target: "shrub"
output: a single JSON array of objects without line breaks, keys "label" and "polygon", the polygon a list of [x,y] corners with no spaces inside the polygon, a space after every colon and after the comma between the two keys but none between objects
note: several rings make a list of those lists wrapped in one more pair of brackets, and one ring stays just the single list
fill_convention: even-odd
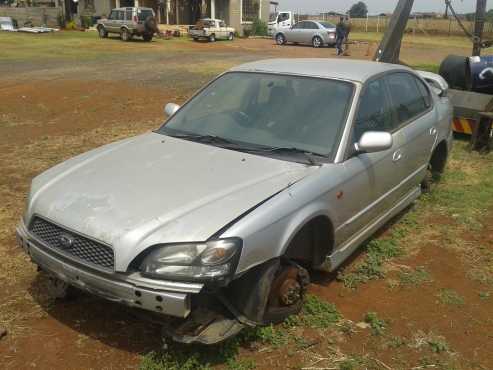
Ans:
[{"label": "shrub", "polygon": [[258,18],[256,19],[255,19],[252,25],[252,31],[253,35],[260,36],[267,36],[268,34],[268,27],[267,23]]}]

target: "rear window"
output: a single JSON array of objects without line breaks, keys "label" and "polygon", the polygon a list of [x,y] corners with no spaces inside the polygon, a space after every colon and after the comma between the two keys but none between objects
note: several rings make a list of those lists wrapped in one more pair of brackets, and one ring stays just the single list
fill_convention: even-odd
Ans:
[{"label": "rear window", "polygon": [[393,108],[397,115],[398,125],[402,124],[426,111],[429,107],[424,97],[418,87],[415,77],[407,73],[394,73],[386,77],[389,87],[391,95]]},{"label": "rear window", "polygon": [[145,21],[148,17],[152,17],[154,16],[153,11],[149,9],[150,10],[144,10],[140,9],[139,11],[138,9],[138,17],[139,21]]},{"label": "rear window", "polygon": [[328,22],[319,22],[324,28],[329,29],[336,28],[336,26]]}]

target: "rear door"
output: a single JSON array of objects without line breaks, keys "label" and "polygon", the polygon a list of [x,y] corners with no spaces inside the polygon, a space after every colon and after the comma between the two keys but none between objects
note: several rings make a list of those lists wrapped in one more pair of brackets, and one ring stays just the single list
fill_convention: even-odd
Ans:
[{"label": "rear door", "polygon": [[309,44],[311,44],[314,35],[317,31],[319,28],[317,24],[313,22],[309,21],[305,21],[307,22],[304,22],[304,27],[302,33],[302,40],[301,42]]},{"label": "rear door", "polygon": [[[398,199],[398,190],[403,179],[402,164],[400,154],[402,150],[403,140],[401,132],[394,130],[392,110],[387,88],[383,76],[366,83],[361,95],[357,113],[353,126],[352,138],[348,154],[348,160],[344,163],[348,180],[344,187],[346,196],[345,204],[340,207],[344,221],[339,236],[342,243],[352,237],[356,233],[375,221],[394,206]],[[364,133],[370,131],[382,131],[391,133],[393,137],[393,145],[391,149],[377,153],[364,153],[358,154],[354,153],[354,144],[358,142]]]},{"label": "rear door", "polygon": [[298,43],[302,42],[302,37],[304,30],[304,26],[305,22],[303,21],[302,21],[293,26],[290,30],[286,32],[288,42],[294,42]]},{"label": "rear door", "polygon": [[433,108],[433,100],[428,86],[420,79],[408,72],[400,72],[389,74],[386,78],[391,97],[391,102],[394,114],[394,124],[402,135],[404,139],[404,144],[402,150],[402,156],[403,168],[405,176],[405,183],[402,190],[406,193],[411,191],[420,185],[425,175],[432,151],[438,136],[438,132],[436,127],[438,119],[436,111]]}]

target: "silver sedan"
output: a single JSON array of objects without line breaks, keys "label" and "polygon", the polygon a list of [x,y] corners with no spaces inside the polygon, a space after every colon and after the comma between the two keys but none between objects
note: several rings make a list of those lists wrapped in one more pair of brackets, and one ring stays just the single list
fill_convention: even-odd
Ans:
[{"label": "silver sedan", "polygon": [[325,45],[333,46],[336,42],[336,26],[328,22],[308,21],[302,21],[287,29],[281,29],[274,33],[274,37],[278,45],[284,45],[289,42],[304,44],[311,44],[314,48],[319,48]]},{"label": "silver sedan", "polygon": [[57,291],[69,284],[105,298],[154,313],[186,319],[169,321],[181,326],[164,331],[175,339],[186,342],[215,343],[235,334],[245,325],[277,323],[301,309],[311,270],[335,271],[368,238],[416,199],[426,187],[430,175],[442,173],[452,144],[452,109],[447,94],[447,85],[439,75],[418,73],[406,67],[362,61],[326,59],[281,59],[251,63],[234,68],[215,79],[184,105],[168,104],[165,110],[170,119],[155,131],[114,143],[81,155],[52,168],[33,179],[26,212],[17,229],[18,242],[40,269],[50,274]]}]

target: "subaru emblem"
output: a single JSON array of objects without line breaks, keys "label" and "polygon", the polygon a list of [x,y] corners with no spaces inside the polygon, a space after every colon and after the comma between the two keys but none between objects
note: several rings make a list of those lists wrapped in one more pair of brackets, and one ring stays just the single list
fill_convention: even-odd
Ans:
[{"label": "subaru emblem", "polygon": [[65,234],[61,234],[58,239],[60,246],[63,249],[69,249],[74,243],[74,239],[71,235]]}]

